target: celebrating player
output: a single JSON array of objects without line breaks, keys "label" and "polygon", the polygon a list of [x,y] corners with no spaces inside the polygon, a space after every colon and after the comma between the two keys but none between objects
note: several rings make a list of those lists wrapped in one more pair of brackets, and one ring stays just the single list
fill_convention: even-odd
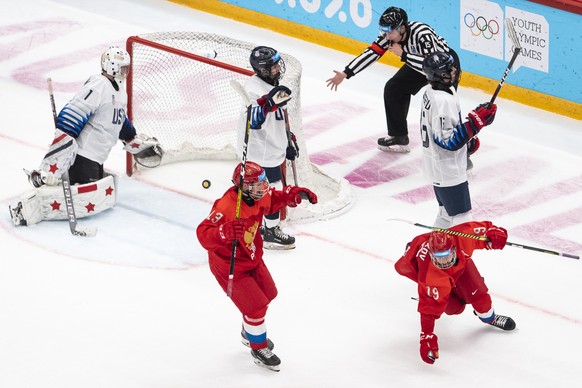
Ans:
[{"label": "celebrating player", "polygon": [[[428,83],[422,69],[422,61],[430,52],[439,51],[450,53],[455,57],[458,73],[460,77],[460,63],[456,53],[450,48],[445,40],[441,37],[428,25],[413,21],[409,22],[407,13],[402,8],[388,7],[380,17],[379,24],[380,34],[373,43],[347,65],[343,71],[334,71],[335,76],[327,80],[327,85],[333,90],[337,90],[338,85],[346,78],[351,78],[377,61],[387,52],[391,52],[398,57],[405,63],[385,85],[384,92],[384,100],[388,132],[388,136],[378,138],[378,148],[383,151],[400,152],[410,152],[409,145],[407,118],[411,97]],[[459,80],[458,76],[455,82],[455,87]]]},{"label": "celebrating player", "polygon": [[423,62],[423,69],[430,85],[425,91],[422,102],[420,127],[421,133],[423,157],[423,171],[433,186],[439,208],[434,226],[441,228],[446,228],[459,223],[470,221],[471,202],[467,175],[468,149],[465,145],[478,134],[483,127],[492,123],[496,113],[496,105],[487,103],[479,105],[475,110],[469,112],[467,122],[461,123],[460,103],[454,87],[455,81],[458,77],[458,69],[453,58],[449,53],[436,52],[429,55]]},{"label": "celebrating player", "polygon": [[[208,252],[210,269],[221,287],[227,293],[233,240],[237,240],[236,258],[232,283],[231,299],[243,316],[243,329],[241,333],[244,344],[251,347],[251,353],[257,364],[275,371],[280,370],[280,359],[272,352],[274,345],[267,337],[265,318],[269,303],[277,296],[276,286],[263,260],[263,239],[259,231],[265,214],[271,214],[286,206],[295,207],[305,198],[312,204],[317,203],[317,196],[305,187],[287,186],[281,191],[269,186],[269,182],[264,169],[256,163],[247,160],[244,172],[243,186],[239,187],[242,163],[235,168],[232,179],[235,186],[228,189],[221,198],[215,201],[209,216],[197,226],[197,236],[200,243]],[[242,190],[242,198],[240,210],[240,218],[236,219],[238,196],[238,190]]]},{"label": "celebrating player", "polygon": [[[250,63],[256,74],[248,79],[244,87],[252,103],[251,128],[248,145],[247,159],[255,162],[263,167],[271,186],[281,190],[283,186],[281,166],[285,159],[294,160],[297,155],[296,149],[288,144],[284,115],[282,110],[291,98],[291,91],[288,87],[278,84],[285,72],[285,62],[274,48],[263,46],[257,46],[250,53]],[[280,214],[278,210],[270,214],[265,214],[265,224],[261,231],[264,239],[265,249],[295,249],[295,238],[282,230],[280,223]],[[245,125],[245,130],[239,130],[238,146],[241,155],[244,135],[246,128],[246,113],[240,121]]]},{"label": "celebrating player", "polygon": [[[395,264],[396,271],[401,275],[409,278],[418,284],[418,310],[420,314],[420,356],[425,363],[433,364],[439,357],[438,337],[434,332],[435,322],[442,314],[453,315],[462,314],[467,303],[471,304],[475,313],[482,322],[507,331],[515,330],[516,324],[512,318],[495,313],[488,290],[471,257],[475,249],[503,249],[507,240],[507,231],[487,221],[464,223],[451,228],[449,233],[437,231],[420,235],[407,244],[405,253]],[[487,238],[489,242],[456,235],[455,232],[471,234]]]},{"label": "celebrating player", "polygon": [[157,140],[141,134],[137,135],[135,129],[126,115],[127,105],[127,95],[124,85],[124,81],[129,71],[130,57],[126,51],[118,47],[110,47],[101,56],[101,74],[91,76],[83,86],[58,114],[54,139],[38,170],[27,172],[29,181],[36,189],[24,194],[16,204],[9,207],[14,225],[32,225],[42,220],[61,219],[67,218],[62,190],[59,186],[63,172],[68,172],[71,185],[80,184],[72,193],[77,219],[95,214],[114,206],[116,197],[114,177],[104,173],[103,164],[119,138],[125,144],[124,149],[132,153],[140,164],[151,167],[160,165],[162,151]]}]

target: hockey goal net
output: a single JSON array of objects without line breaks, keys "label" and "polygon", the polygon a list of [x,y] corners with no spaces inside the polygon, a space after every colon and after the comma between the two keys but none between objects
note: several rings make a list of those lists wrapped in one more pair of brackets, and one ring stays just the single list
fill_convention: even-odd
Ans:
[{"label": "hockey goal net", "polygon": [[[132,59],[132,68],[127,80],[128,104],[128,114],[138,131],[158,139],[164,151],[162,164],[192,160],[237,160],[236,143],[241,114],[245,108],[243,101],[230,84],[233,79],[243,84],[248,77],[254,74],[249,63],[250,51],[257,45],[215,34],[191,32],[159,32],[130,37],[127,41],[127,49]],[[296,221],[328,218],[342,213],[350,207],[354,200],[353,191],[346,180],[332,177],[310,162],[302,128],[300,83],[302,69],[299,61],[291,55],[280,53],[286,64],[286,72],[281,82],[292,90],[293,97],[287,106],[291,128],[297,138],[300,151],[295,163],[299,185],[308,187],[318,195],[319,202],[316,206],[303,204],[288,211],[287,218]],[[128,153],[126,169],[129,176],[142,166],[136,165],[132,156]],[[287,183],[294,183],[291,165],[286,168]]]}]

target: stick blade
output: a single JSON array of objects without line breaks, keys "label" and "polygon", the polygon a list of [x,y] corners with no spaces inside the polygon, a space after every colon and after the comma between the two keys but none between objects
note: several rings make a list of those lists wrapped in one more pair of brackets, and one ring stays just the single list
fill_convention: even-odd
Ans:
[{"label": "stick blade", "polygon": [[87,237],[95,237],[97,233],[97,228],[93,228],[87,227],[89,228],[84,228],[77,226],[72,233],[72,234],[76,236]]},{"label": "stick blade", "polygon": [[515,30],[515,28],[510,18],[507,18],[504,20],[508,35],[511,40],[515,50],[521,50],[522,48]]},{"label": "stick blade", "polygon": [[416,225],[415,222],[409,220],[398,218],[388,218],[390,219],[386,219],[386,221],[391,221],[402,222],[407,223],[412,225]]},{"label": "stick blade", "polygon": [[251,105],[251,101],[249,96],[241,83],[235,80],[231,80],[230,83],[231,87],[242,97],[246,106],[250,106]]}]

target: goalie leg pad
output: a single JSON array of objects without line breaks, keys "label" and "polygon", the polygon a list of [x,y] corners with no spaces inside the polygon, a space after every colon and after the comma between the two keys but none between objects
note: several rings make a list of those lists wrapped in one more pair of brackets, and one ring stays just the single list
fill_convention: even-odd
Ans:
[{"label": "goalie leg pad", "polygon": [[17,226],[28,226],[36,224],[42,220],[39,199],[37,195],[37,188],[22,195],[17,202],[9,206],[11,216],[13,223]]},{"label": "goalie leg pad", "polygon": [[[101,212],[114,206],[116,201],[116,187],[113,175],[109,175],[98,181],[80,185],[75,185],[71,186],[72,195],[75,211],[76,218],[84,218]],[[65,200],[63,194],[62,187],[56,193],[48,187],[43,186],[39,190],[41,209],[43,220],[55,220],[68,219]]]},{"label": "goalie leg pad", "polygon": [[[10,211],[14,225],[24,225],[29,226],[44,220],[59,220],[68,219],[65,200],[62,187],[60,186],[49,186],[45,185],[21,196],[20,200],[10,207]],[[98,181],[80,185],[72,185],[71,189],[76,218],[82,218],[94,215],[99,213],[114,206],[116,202],[116,183],[113,175],[109,175]]]}]

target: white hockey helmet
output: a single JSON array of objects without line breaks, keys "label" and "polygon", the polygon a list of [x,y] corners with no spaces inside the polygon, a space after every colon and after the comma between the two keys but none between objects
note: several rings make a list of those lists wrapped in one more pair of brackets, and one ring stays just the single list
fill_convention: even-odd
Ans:
[{"label": "white hockey helmet", "polygon": [[123,81],[126,77],[129,72],[129,66],[131,61],[129,53],[123,49],[117,46],[111,46],[102,54],[101,59],[101,65],[103,72],[113,77],[118,80]]}]

